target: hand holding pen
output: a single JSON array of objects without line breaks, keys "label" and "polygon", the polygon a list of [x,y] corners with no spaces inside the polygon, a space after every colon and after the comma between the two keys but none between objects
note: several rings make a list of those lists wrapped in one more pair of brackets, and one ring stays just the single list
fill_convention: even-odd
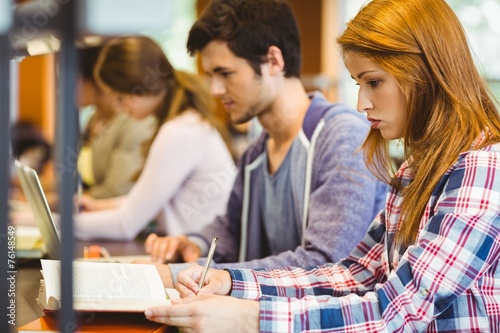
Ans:
[{"label": "hand holding pen", "polygon": [[210,294],[227,295],[230,293],[232,286],[232,281],[230,275],[226,270],[210,269],[209,268],[215,249],[218,240],[214,237],[208,257],[204,267],[197,265],[192,266],[183,271],[178,274],[176,288],[182,297],[187,297],[197,295],[198,293],[203,294]]},{"label": "hand holding pen", "polygon": [[213,269],[209,269],[207,273],[207,277],[205,281],[205,285],[198,291],[198,278],[204,267],[197,265],[199,266],[192,266],[180,273],[179,273],[176,287],[182,299],[183,298],[199,295],[208,295],[212,294],[217,295],[230,295],[232,288],[232,280],[228,270]]}]

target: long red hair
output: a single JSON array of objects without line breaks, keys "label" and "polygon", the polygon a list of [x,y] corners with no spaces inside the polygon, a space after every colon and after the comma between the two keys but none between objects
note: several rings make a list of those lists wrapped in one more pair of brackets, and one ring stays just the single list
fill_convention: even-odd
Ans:
[{"label": "long red hair", "polygon": [[469,150],[475,139],[483,132],[486,136],[482,146],[500,141],[500,118],[492,95],[476,68],[461,24],[451,8],[442,0],[373,0],[366,5],[353,20],[349,22],[345,31],[337,40],[343,52],[355,52],[371,59],[396,78],[407,102],[407,116],[403,139],[405,157],[409,160],[414,179],[404,190],[394,179],[394,170],[390,170],[390,160],[388,152],[388,143],[377,130],[372,129],[363,145],[367,165],[378,177],[385,180],[403,192],[400,227],[395,240],[407,246],[415,241],[422,215],[433,190],[446,170],[455,163],[459,153]]}]

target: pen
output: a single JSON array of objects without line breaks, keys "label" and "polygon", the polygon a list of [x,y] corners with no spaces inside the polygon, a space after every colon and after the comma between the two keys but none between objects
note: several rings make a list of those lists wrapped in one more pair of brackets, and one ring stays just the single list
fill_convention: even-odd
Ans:
[{"label": "pen", "polygon": [[202,276],[199,282],[198,291],[201,289],[204,283],[206,276],[208,270],[217,244],[218,239],[217,237],[213,237],[205,265]]}]

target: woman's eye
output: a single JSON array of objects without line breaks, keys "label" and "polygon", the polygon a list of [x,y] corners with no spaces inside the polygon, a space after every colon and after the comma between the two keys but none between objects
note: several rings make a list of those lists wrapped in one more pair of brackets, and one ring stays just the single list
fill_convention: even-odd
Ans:
[{"label": "woman's eye", "polygon": [[380,82],[379,80],[371,80],[367,82],[369,83],[368,84],[372,87],[375,88],[373,87],[377,87]]}]

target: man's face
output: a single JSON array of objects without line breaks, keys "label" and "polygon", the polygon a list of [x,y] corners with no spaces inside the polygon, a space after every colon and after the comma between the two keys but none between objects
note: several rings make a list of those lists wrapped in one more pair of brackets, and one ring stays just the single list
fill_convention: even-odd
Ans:
[{"label": "man's face", "polygon": [[216,41],[212,41],[201,51],[202,65],[210,81],[210,93],[215,97],[220,99],[223,105],[228,112],[233,123],[238,124],[244,123],[263,112],[270,107],[272,100],[271,94],[273,90],[269,85],[270,82],[266,64],[262,65],[262,75],[257,74],[244,58],[237,57],[228,47],[226,42]]}]

